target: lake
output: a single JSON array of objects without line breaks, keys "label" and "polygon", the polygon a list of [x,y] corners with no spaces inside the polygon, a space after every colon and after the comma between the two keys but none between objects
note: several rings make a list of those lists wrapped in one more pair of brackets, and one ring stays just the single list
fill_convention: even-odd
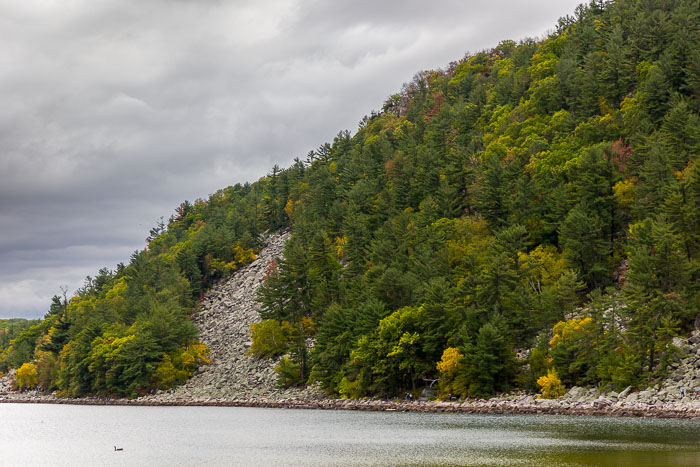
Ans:
[{"label": "lake", "polygon": [[[0,465],[179,465],[592,465],[700,465],[700,421],[589,417],[405,413],[214,407],[83,406],[31,404],[0,404]],[[114,445],[124,449],[115,452]]]}]

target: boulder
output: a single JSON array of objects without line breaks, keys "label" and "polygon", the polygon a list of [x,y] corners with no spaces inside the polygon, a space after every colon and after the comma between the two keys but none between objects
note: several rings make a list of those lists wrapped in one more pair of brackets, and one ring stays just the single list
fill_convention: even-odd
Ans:
[{"label": "boulder", "polygon": [[621,399],[628,397],[628,396],[632,391],[632,386],[628,386],[628,387],[624,389],[621,393],[618,394],[618,398]]},{"label": "boulder", "polygon": [[434,388],[426,386],[427,387],[424,387],[420,394],[421,401],[422,400],[426,400],[432,397],[436,397],[436,392]]},{"label": "boulder", "polygon": [[687,340],[681,337],[674,337],[672,341],[672,345],[673,345],[685,353],[689,352],[690,346]]},{"label": "boulder", "polygon": [[577,401],[586,396],[587,391],[585,388],[574,386],[563,396],[563,399],[568,400]]},{"label": "boulder", "polygon": [[606,407],[610,405],[612,405],[612,401],[609,399],[602,396],[599,397],[599,398],[594,401],[593,402],[593,407],[596,408],[601,408]]}]

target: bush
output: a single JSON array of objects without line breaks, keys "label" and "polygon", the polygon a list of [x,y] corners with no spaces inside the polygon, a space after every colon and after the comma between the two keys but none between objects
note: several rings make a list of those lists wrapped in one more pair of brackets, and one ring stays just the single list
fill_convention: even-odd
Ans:
[{"label": "bush", "polygon": [[280,360],[279,364],[275,367],[275,371],[278,376],[278,385],[282,388],[287,388],[302,383],[301,372],[301,368],[288,357],[285,357]]},{"label": "bush", "polygon": [[261,322],[250,324],[252,341],[253,341],[248,353],[257,357],[271,357],[285,353],[287,349],[287,345],[288,341],[287,336],[283,327],[277,320],[269,319]]},{"label": "bush", "polygon": [[16,381],[17,385],[20,390],[29,389],[35,387],[38,381],[37,374],[36,366],[31,363],[24,363],[20,368],[16,370]]},{"label": "bush", "polygon": [[342,398],[347,399],[358,399],[364,395],[361,389],[358,381],[350,381],[347,377],[343,377],[338,386],[338,391]]},{"label": "bush", "polygon": [[565,387],[561,383],[561,381],[555,370],[550,370],[547,375],[539,378],[537,382],[541,387],[542,396],[546,399],[555,399],[560,397],[565,394]]}]

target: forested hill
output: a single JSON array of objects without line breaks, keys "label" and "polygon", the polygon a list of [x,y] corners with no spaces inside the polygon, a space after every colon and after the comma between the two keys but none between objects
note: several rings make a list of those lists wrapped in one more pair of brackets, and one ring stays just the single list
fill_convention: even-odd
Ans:
[{"label": "forested hill", "polygon": [[[700,307],[700,2],[696,0],[593,1],[558,21],[553,34],[543,40],[504,41],[493,48],[449,64],[445,69],[421,72],[361,123],[355,134],[344,132],[285,169],[274,166],[269,175],[254,183],[224,188],[204,200],[179,205],[175,215],[152,230],[147,247],[133,255],[129,264],[99,271],[70,301],[56,297],[45,319],[22,333],[0,356],[4,368],[35,362],[40,385],[72,396],[93,393],[134,395],[186,379],[207,356],[188,317],[202,291],[255,257],[261,232],[293,228],[284,256],[271,264],[259,297],[264,322],[255,328],[253,351],[260,355],[289,354],[277,367],[282,385],[319,381],[328,393],[350,397],[401,395],[439,377],[440,394],[482,396],[516,387],[539,389],[538,378],[556,395],[560,386],[599,384],[610,389],[645,384],[663,376],[675,354],[671,339],[690,330]],[[516,349],[532,348],[527,361],[515,357]]]}]

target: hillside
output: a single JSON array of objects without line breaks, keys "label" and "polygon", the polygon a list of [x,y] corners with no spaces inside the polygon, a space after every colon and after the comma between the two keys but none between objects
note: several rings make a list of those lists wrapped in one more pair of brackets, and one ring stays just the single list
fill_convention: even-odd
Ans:
[{"label": "hillside", "polygon": [[[44,320],[22,332],[0,356],[0,370],[30,363],[41,387],[64,395],[111,394],[130,397],[177,387],[196,374],[228,394],[245,390],[201,367],[212,354],[212,370],[237,367],[218,333],[244,335],[253,313],[227,331],[210,327],[207,316],[236,308],[234,301],[222,308],[213,302],[210,289],[256,260],[264,241],[263,232],[292,231],[279,260],[266,263],[263,284],[256,292],[261,323],[252,334],[253,353],[260,358],[276,358],[279,383],[286,388],[318,383],[327,394],[349,397],[401,396],[439,378],[438,396],[481,397],[512,389],[543,390],[547,397],[557,397],[567,386],[593,386],[616,391],[664,380],[680,356],[672,338],[689,335],[700,310],[700,9],[698,0],[590,2],[559,21],[553,33],[541,40],[507,41],[449,64],[445,69],[420,72],[360,123],[355,134],[345,131],[287,168],[273,167],[268,175],[254,183],[223,188],[204,200],[182,203],[171,217],[152,228],[147,247],[113,270],[103,269],[68,301],[57,296]],[[231,294],[252,293],[247,284]],[[195,322],[212,353],[200,342]]]}]

